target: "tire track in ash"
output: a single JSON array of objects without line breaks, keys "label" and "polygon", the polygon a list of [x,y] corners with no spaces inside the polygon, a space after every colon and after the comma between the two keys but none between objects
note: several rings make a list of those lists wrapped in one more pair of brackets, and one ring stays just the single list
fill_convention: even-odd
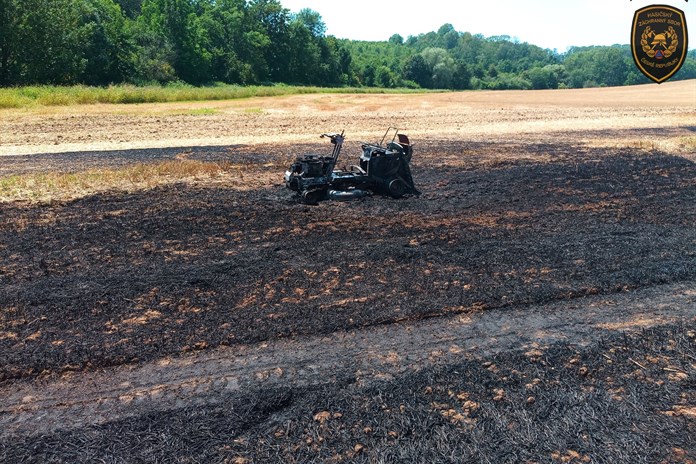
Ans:
[{"label": "tire track in ash", "polygon": [[94,425],[147,413],[218,402],[225,396],[252,388],[310,386],[348,378],[361,382],[372,382],[387,379],[437,363],[451,363],[468,356],[485,356],[508,350],[520,350],[561,341],[582,345],[590,344],[610,331],[629,331],[696,318],[696,284],[681,283],[644,289],[628,293],[601,295],[534,306],[494,310],[410,323],[386,325],[325,336],[276,341],[254,345],[227,347],[176,358],[166,358],[153,363],[120,367],[103,371],[70,373],[60,379],[19,381],[0,388],[0,437],[42,434]]}]

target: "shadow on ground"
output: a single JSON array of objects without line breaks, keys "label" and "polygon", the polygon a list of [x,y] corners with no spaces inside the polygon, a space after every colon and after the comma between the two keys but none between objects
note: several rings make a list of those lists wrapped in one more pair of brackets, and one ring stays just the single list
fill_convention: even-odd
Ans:
[{"label": "shadow on ground", "polygon": [[[299,205],[280,184],[245,192],[229,188],[178,184],[143,192],[99,194],[73,201],[36,205],[22,203],[0,204],[0,358],[0,380],[146,361],[182,352],[305,334],[315,334],[484,309],[538,303],[694,279],[696,267],[696,164],[665,154],[574,147],[560,144],[511,144],[506,147],[467,143],[422,143],[412,169],[422,197],[397,200],[375,197],[352,203],[324,203],[317,207]],[[249,162],[249,175],[276,169]],[[291,149],[278,149],[279,157]]]}]

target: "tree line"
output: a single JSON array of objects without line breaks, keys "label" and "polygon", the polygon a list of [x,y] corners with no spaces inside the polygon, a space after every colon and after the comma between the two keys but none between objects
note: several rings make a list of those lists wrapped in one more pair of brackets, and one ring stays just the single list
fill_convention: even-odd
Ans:
[{"label": "tree line", "polygon": [[103,85],[126,82],[137,84],[180,81],[195,85],[217,82],[247,84],[279,82],[334,86],[348,84],[346,77],[351,68],[351,56],[334,37],[325,37],[325,28],[319,14],[307,9],[293,15],[275,0],[0,0],[0,85],[55,84],[74,84]]},{"label": "tree line", "polygon": [[[343,46],[350,50],[362,84],[387,87],[398,86],[444,89],[547,89],[629,85],[653,82],[641,74],[634,63],[630,45],[572,47],[563,53],[516,41],[508,36],[486,37],[482,35],[456,31],[451,24],[444,24],[439,30],[404,39],[401,35],[395,34],[386,42],[366,42],[342,41]],[[696,78],[696,50],[692,50],[681,69],[672,80]]]},{"label": "tree line", "polygon": [[[100,86],[122,83],[142,84],[180,82],[195,85],[225,83],[242,85],[272,83],[323,86],[362,86],[443,89],[530,89],[625,85],[649,82],[634,66],[629,46],[593,47],[576,47],[562,53],[515,41],[506,36],[490,37],[457,31],[447,23],[437,31],[405,38],[398,34],[383,42],[352,41],[328,36],[320,14],[310,9],[292,13],[277,0],[0,0],[0,86],[47,84],[67,85],[80,84]],[[696,78],[696,52],[691,51],[687,61],[674,79]]]}]

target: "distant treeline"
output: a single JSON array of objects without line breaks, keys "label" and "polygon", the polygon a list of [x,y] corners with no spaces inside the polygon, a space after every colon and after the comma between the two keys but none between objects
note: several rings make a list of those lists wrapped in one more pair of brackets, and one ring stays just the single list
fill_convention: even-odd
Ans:
[{"label": "distant treeline", "polygon": [[[143,84],[181,82],[196,85],[223,83],[246,85],[272,83],[321,86],[352,86],[451,89],[532,89],[630,85],[651,82],[636,70],[629,46],[576,47],[562,53],[515,41],[506,36],[490,37],[457,31],[448,23],[437,31],[405,38],[396,33],[386,42],[350,41],[325,35],[326,28],[319,13],[308,8],[293,14],[277,0],[0,0],[0,86],[85,84],[99,86],[123,83]],[[685,65],[672,79],[696,78],[696,51],[691,51]],[[372,17],[364,27],[397,28],[398,22],[379,22]]]}]

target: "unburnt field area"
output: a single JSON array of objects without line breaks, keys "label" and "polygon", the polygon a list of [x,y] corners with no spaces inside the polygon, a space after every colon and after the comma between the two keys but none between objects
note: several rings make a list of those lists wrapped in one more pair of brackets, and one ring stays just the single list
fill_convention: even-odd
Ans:
[{"label": "unburnt field area", "polygon": [[[412,95],[318,95],[210,103],[49,108],[5,111],[0,123],[0,462],[696,462],[696,83],[687,81],[638,87],[540,92],[479,92]],[[331,151],[318,134],[346,129],[345,164],[357,159],[360,140],[378,140],[388,125],[403,127],[415,144],[412,171],[421,196],[396,200],[379,197],[305,207],[282,184],[282,173],[297,153]]]}]

